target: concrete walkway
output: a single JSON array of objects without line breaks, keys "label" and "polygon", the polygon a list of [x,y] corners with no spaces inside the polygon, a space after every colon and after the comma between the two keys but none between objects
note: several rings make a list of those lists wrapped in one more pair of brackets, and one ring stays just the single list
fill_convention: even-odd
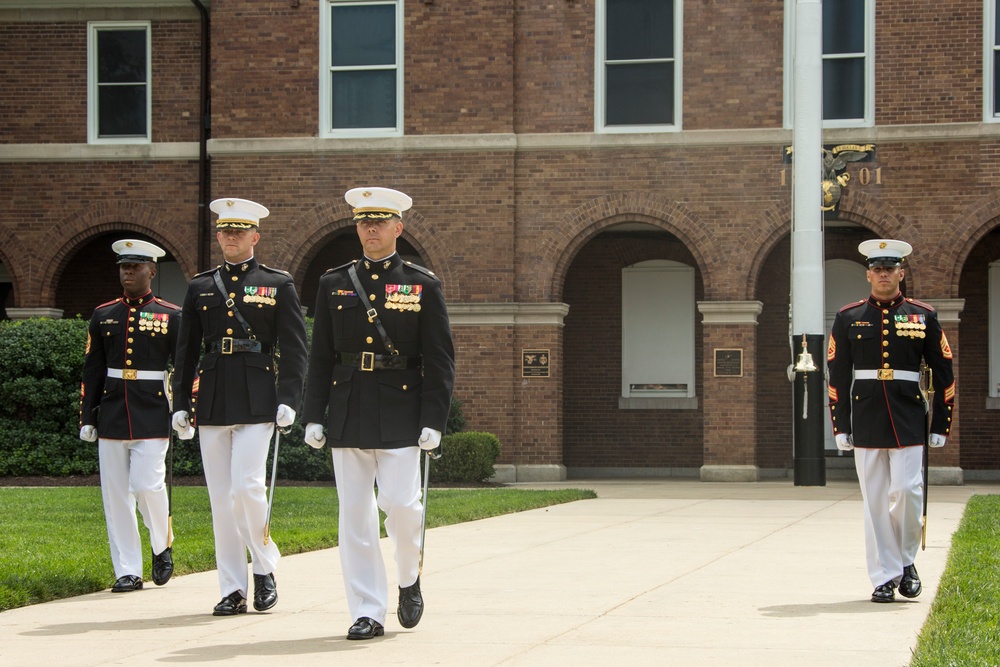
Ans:
[{"label": "concrete walkway", "polygon": [[[220,597],[215,571],[175,578],[166,586],[129,594],[98,593],[0,613],[0,664],[6,667],[193,664],[326,665],[540,665],[645,665],[878,666],[907,665],[944,569],[950,540],[971,494],[1000,492],[995,483],[931,488],[927,549],[916,560],[925,588],[920,598],[882,605],[869,602],[871,587],[865,574],[860,495],[855,482],[833,481],[824,487],[795,487],[790,481],[726,484],[681,480],[606,481],[576,480],[560,484],[518,485],[530,488],[592,488],[599,498],[427,531],[423,584],[427,609],[419,628],[402,630],[390,609],[385,637],[363,642],[345,640],[348,618],[336,548],[283,558],[278,571],[279,604],[270,612],[216,619],[210,611]],[[382,540],[387,562],[392,562],[389,546]]]}]

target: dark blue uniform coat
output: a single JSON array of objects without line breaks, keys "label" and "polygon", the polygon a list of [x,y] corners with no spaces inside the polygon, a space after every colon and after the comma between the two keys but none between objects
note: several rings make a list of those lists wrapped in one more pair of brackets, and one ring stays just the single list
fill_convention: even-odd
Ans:
[{"label": "dark blue uniform coat", "polygon": [[[389,449],[414,446],[424,426],[445,433],[454,381],[454,348],[441,283],[429,270],[401,260],[397,253],[378,262],[363,259],[329,271],[321,277],[318,291],[303,418],[305,422],[326,424],[328,441],[332,447],[355,447],[365,449]],[[399,355],[408,359],[410,368],[364,370],[345,363],[342,354],[390,354],[374,324],[366,316],[367,308],[374,308]],[[358,295],[347,271],[349,266],[355,265],[365,293]]]},{"label": "dark blue uniform coat", "polygon": [[955,397],[955,384],[952,366],[952,352],[933,308],[929,304],[900,296],[884,303],[873,297],[844,306],[836,316],[828,346],[829,402],[835,433],[853,434],[855,448],[893,448],[925,444],[927,431],[925,405],[918,382],[898,379],[888,380],[868,379],[852,381],[854,370],[892,369],[896,371],[919,371],[922,358],[932,371],[935,394],[930,432],[945,435],[949,434]]},{"label": "dark blue uniform coat", "polygon": [[[279,403],[299,410],[306,367],[307,348],[305,326],[299,299],[289,273],[264,266],[252,258],[245,263],[224,265],[197,275],[190,281],[183,308],[183,317],[178,342],[174,392],[175,410],[186,410],[195,417],[198,425],[227,425],[274,422]],[[247,335],[226,302],[231,298],[265,352],[211,352],[213,345],[223,345],[223,338],[248,339]],[[213,277],[218,271],[227,292],[221,294]],[[272,350],[276,345],[280,353],[277,365]],[[201,355],[202,340],[206,346],[205,355]]]},{"label": "dark blue uniform coat", "polygon": [[168,437],[170,432],[169,406],[164,380],[121,379],[108,377],[108,369],[165,371],[174,351],[180,320],[180,307],[157,298],[151,292],[139,298],[120,297],[97,307],[90,320],[81,391],[80,426],[95,425],[100,438],[126,440]]}]

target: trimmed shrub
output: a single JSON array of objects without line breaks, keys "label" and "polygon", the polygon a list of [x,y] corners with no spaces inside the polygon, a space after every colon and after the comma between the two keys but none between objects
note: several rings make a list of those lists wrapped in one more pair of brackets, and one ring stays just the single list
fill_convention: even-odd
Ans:
[{"label": "trimmed shrub", "polygon": [[[0,476],[58,476],[99,474],[98,444],[79,441],[79,395],[86,344],[88,321],[77,318],[60,320],[41,318],[0,322]],[[277,472],[279,479],[307,481],[333,481],[333,472],[329,449],[315,450],[304,443],[304,424],[297,421],[281,439]],[[489,447],[460,466],[457,461],[431,466],[449,471],[447,481],[462,482],[479,481],[492,475],[492,464],[499,454],[499,441],[495,453],[487,464]],[[192,440],[184,441],[172,437],[172,463],[174,477],[202,475],[203,471],[198,434]],[[452,399],[444,441],[466,428],[461,401]],[[445,451],[455,448],[454,458],[468,457],[469,445],[445,445]],[[307,337],[311,346],[312,318],[306,318]],[[267,460],[267,474],[269,479],[273,458],[273,444]]]},{"label": "trimmed shrub", "polygon": [[98,471],[97,446],[79,441],[79,392],[87,333],[87,322],[81,319],[53,320],[42,318],[0,322],[0,476],[94,474]]},{"label": "trimmed shrub", "polygon": [[465,430],[466,422],[462,409],[463,403],[459,400],[453,397],[451,400],[449,414],[444,435],[461,432]]},{"label": "trimmed shrub", "polygon": [[496,435],[485,432],[470,431],[447,435],[442,438],[442,457],[432,462],[430,468],[430,480],[434,482],[468,483],[473,482],[484,482],[494,476],[494,466],[501,452],[501,444]]}]

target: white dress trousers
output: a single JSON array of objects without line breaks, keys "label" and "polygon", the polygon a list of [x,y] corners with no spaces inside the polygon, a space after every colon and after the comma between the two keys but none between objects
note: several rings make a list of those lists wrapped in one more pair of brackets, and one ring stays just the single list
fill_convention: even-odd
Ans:
[{"label": "white dress trousers", "polygon": [[99,438],[98,442],[101,488],[112,560],[116,578],[128,575],[143,577],[143,559],[136,512],[137,505],[149,532],[152,551],[158,555],[170,545],[168,496],[165,484],[165,459],[169,442],[167,438],[120,440]]},{"label": "white dress trousers", "polygon": [[855,463],[863,499],[864,524],[867,568],[871,583],[876,587],[891,581],[898,585],[902,578],[904,567],[914,563],[921,542],[923,497],[922,458],[922,447],[912,446],[894,449],[854,448]]},{"label": "white dress trousers", "polygon": [[[387,578],[380,546],[379,507],[386,513],[385,530],[394,545],[398,586],[405,587],[412,585],[418,577],[422,513],[419,461],[420,449],[414,446],[395,449],[332,448],[332,456],[339,502],[339,550],[347,599],[352,621],[368,616],[384,626],[388,604]],[[377,499],[374,486],[378,487]]]},{"label": "white dress trousers", "polygon": [[275,423],[217,426],[198,426],[203,466],[210,499],[220,591],[223,598],[237,590],[246,598],[249,590],[246,557],[248,548],[251,555],[253,573],[263,575],[275,572],[280,553],[272,537],[265,545],[264,534],[267,513],[266,478],[266,460]]}]

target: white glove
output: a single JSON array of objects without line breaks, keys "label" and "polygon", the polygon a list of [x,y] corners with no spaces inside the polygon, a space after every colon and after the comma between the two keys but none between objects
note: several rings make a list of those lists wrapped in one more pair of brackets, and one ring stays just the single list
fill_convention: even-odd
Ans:
[{"label": "white glove", "polygon": [[178,432],[178,438],[181,440],[191,440],[194,436],[196,431],[195,427],[189,424],[185,430]]},{"label": "white glove", "polygon": [[839,433],[835,435],[837,448],[842,451],[849,451],[854,449],[853,439],[851,434]]},{"label": "white glove", "polygon": [[97,431],[95,426],[91,425],[86,425],[81,428],[79,436],[80,439],[87,442],[93,442],[97,440],[98,436]]},{"label": "white glove", "polygon": [[275,421],[278,427],[284,428],[292,425],[296,416],[296,412],[290,407],[284,404],[280,404],[277,411]]},{"label": "white glove", "polygon": [[188,412],[183,410],[174,413],[172,417],[172,428],[180,434],[182,433],[191,427]]},{"label": "white glove", "polygon": [[440,445],[442,433],[439,431],[425,427],[422,429],[421,434],[418,440],[418,445],[421,450],[428,451],[434,450]]},{"label": "white glove", "polygon": [[318,449],[322,448],[326,442],[326,437],[323,432],[323,425],[316,423],[309,423],[306,427],[304,437],[305,442],[312,447]]},{"label": "white glove", "polygon": [[929,446],[933,448],[939,448],[944,446],[946,441],[946,436],[941,434],[935,434],[931,433],[929,440]]}]

